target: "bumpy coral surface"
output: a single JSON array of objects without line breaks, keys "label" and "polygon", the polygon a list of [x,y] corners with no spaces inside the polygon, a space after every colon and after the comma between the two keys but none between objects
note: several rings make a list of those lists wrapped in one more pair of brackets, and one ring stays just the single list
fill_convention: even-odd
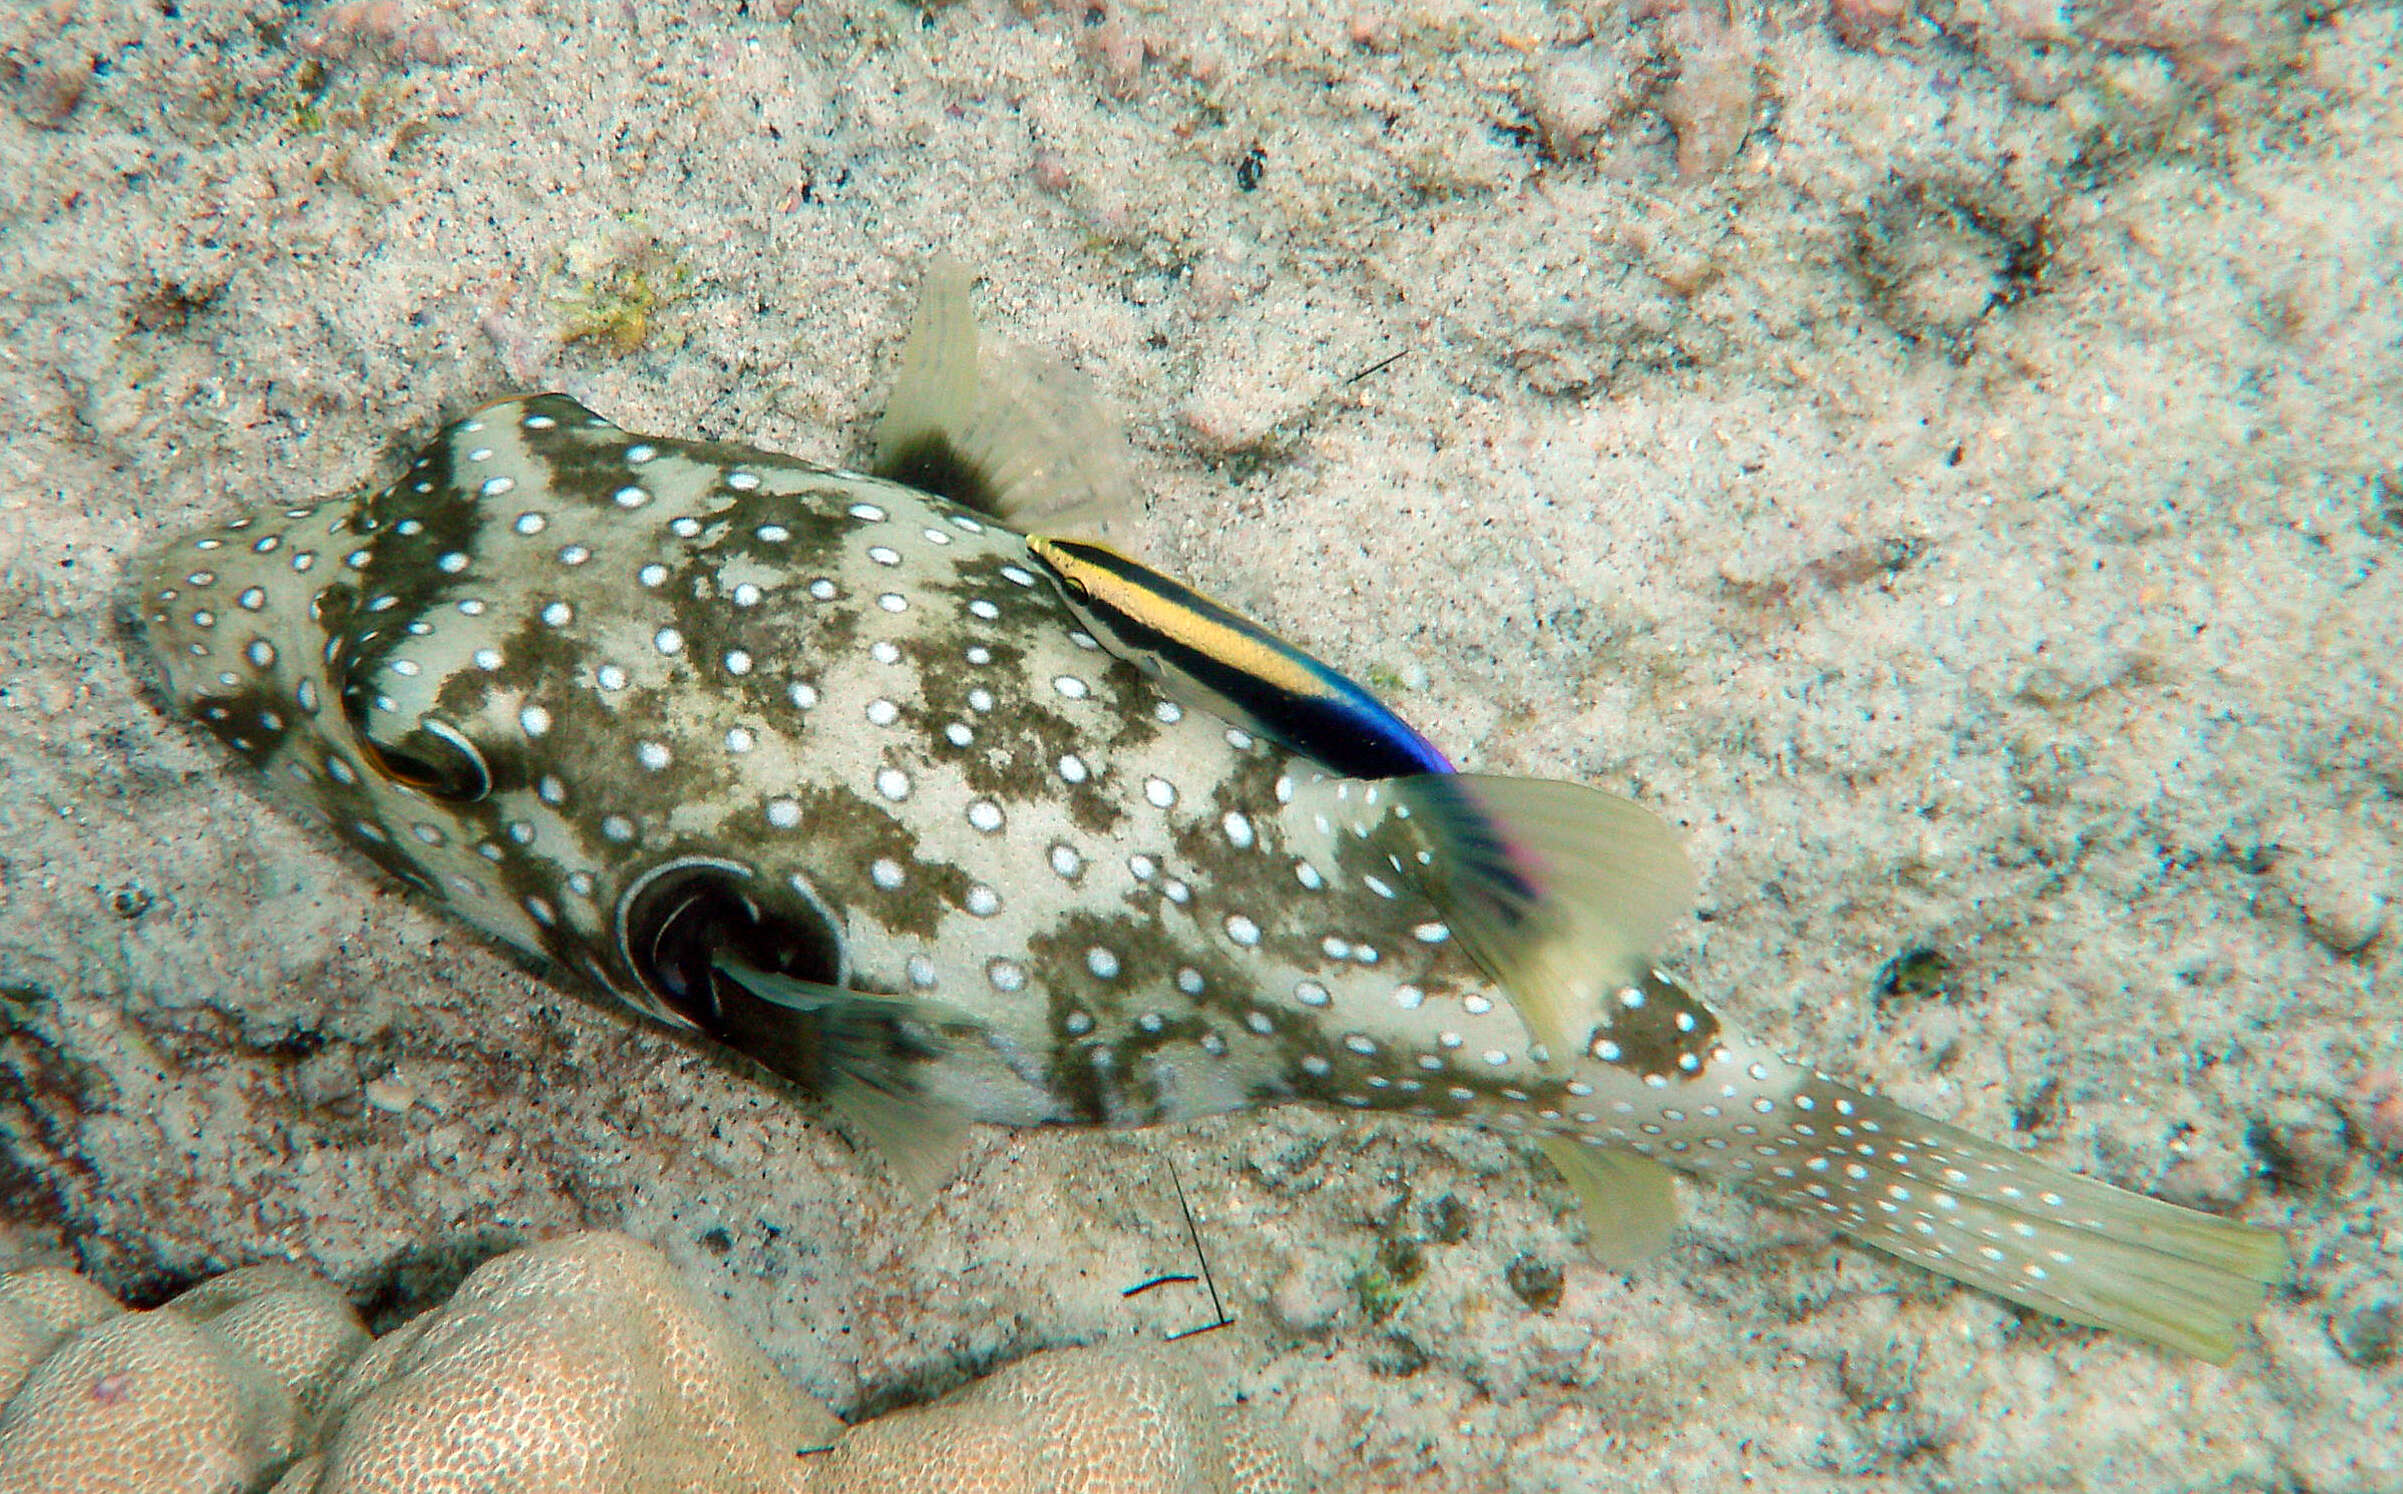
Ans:
[{"label": "bumpy coral surface", "polygon": [[501,1489],[523,1494],[1281,1494],[1298,1487],[1286,1457],[1256,1431],[1209,1404],[1154,1351],[1125,1348],[1061,1351],[1018,1364],[948,1400],[851,1431],[791,1389],[713,1303],[687,1290],[653,1249],[618,1234],[589,1233],[528,1247],[485,1264],[442,1306],[373,1342],[348,1305],[325,1283],[287,1266],[257,1266],[212,1279],[151,1312],[127,1312],[72,1272],[45,1267],[0,1278],[0,1494],[458,1494]]},{"label": "bumpy coral surface", "polygon": [[1018,1363],[931,1407],[892,1414],[854,1429],[814,1470],[806,1489],[813,1494],[1125,1494],[1283,1494],[1297,1485],[1285,1455],[1240,1419],[1200,1402],[1187,1378],[1148,1345],[1059,1351]]},{"label": "bumpy coral surface", "polygon": [[276,1485],[276,1494],[414,1494],[489,1489],[541,1494],[595,1491],[761,1494],[791,1488],[798,1453],[831,1440],[833,1418],[799,1398],[717,1308],[686,1290],[656,1251],[622,1236],[594,1233],[531,1246],[485,1264],[446,1303],[381,1339],[351,1367],[333,1394],[338,1416],[316,1457],[305,1460]]},{"label": "bumpy coral surface", "polygon": [[154,1490],[193,1494],[227,1494],[256,1489],[301,1448],[316,1426],[326,1384],[369,1340],[347,1303],[322,1282],[289,1267],[263,1266],[218,1277],[151,1312],[125,1312],[92,1285],[60,1269],[35,1269],[0,1278],[0,1490],[8,1494],[138,1494]]}]

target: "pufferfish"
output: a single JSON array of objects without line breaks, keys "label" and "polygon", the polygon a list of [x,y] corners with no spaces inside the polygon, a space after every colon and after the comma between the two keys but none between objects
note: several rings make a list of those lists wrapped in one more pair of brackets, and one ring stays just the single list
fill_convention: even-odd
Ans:
[{"label": "pufferfish", "polygon": [[501,400],[450,424],[386,487],[329,501],[264,507],[153,552],[130,599],[176,704],[383,869],[555,973],[792,1078],[921,1183],[941,1180],[968,1123],[1134,1127],[1290,1102],[1484,1125],[1535,1139],[1584,1200],[1599,1254],[1624,1261],[1660,1248],[1675,1220],[1670,1167],[1802,1211],[1889,1254],[2030,1308],[2223,1361],[2287,1259],[2281,1237],[2070,1174],[1787,1060],[1741,1033],[1650,957],[1693,889],[1676,833],[1636,803],[1580,785],[1461,773],[1426,739],[1343,675],[1105,542],[1127,485],[1115,430],[1066,371],[977,337],[962,270],[932,271],[869,472],[831,469],[742,445],[632,435],[559,393]]}]

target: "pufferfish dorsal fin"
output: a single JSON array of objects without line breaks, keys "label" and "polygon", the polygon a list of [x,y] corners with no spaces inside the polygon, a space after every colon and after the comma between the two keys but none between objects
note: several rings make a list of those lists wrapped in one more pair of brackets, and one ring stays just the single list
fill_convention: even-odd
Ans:
[{"label": "pufferfish dorsal fin", "polygon": [[1602,1264],[1615,1267],[1633,1265],[1663,1253],[1671,1243],[1679,1215],[1671,1171],[1666,1166],[1631,1152],[1593,1146],[1566,1136],[1538,1137],[1537,1146],[1562,1176],[1580,1205],[1588,1226],[1587,1253]]},{"label": "pufferfish dorsal fin", "polygon": [[954,257],[940,254],[930,263],[891,399],[877,428],[874,473],[952,499],[1020,530],[1099,537],[1122,529],[1134,507],[1121,432],[1080,373],[1053,359],[979,336],[970,304],[971,271]]},{"label": "pufferfish dorsal fin", "polygon": [[1134,664],[1178,701],[1268,738],[1340,775],[1376,779],[1453,770],[1441,751],[1362,686],[1232,609],[1112,547],[1090,541],[1045,535],[1029,538],[1029,553],[1048,574],[1071,611],[1109,652]]},{"label": "pufferfish dorsal fin", "polygon": [[898,1036],[945,1021],[945,1012],[929,1003],[848,990],[758,969],[736,960],[720,957],[713,968],[757,1004],[721,999],[718,1037],[745,1054],[812,1087],[848,1133],[875,1149],[913,1196],[926,1201],[954,1175],[968,1138],[969,1118],[955,1106],[908,1092],[906,1070],[896,1051]]},{"label": "pufferfish dorsal fin", "polygon": [[1296,848],[1331,866],[1348,866],[1360,853],[1345,845],[1355,841],[1407,879],[1440,910],[1451,933],[1476,962],[1506,990],[1545,1062],[1566,1059],[1583,1042],[1604,997],[1627,984],[1694,896],[1695,879],[1675,829],[1632,800],[1574,783],[1474,774],[1433,774],[1376,781],[1319,778],[1296,786],[1281,818]]}]

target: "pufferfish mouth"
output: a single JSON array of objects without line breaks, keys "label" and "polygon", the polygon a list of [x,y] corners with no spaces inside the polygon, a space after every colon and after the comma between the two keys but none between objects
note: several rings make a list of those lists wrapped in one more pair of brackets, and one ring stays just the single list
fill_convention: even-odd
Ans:
[{"label": "pufferfish mouth", "polygon": [[733,860],[696,856],[667,861],[639,875],[618,900],[616,928],[620,959],[656,998],[706,1032],[717,1034],[724,1028],[716,967],[728,963],[829,987],[841,987],[850,975],[847,941],[829,906],[797,875],[774,910],[763,905],[754,869]]}]

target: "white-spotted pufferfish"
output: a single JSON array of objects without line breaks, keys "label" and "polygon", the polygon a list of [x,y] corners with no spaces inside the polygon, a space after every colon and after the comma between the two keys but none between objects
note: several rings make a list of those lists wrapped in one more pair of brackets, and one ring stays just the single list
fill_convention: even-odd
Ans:
[{"label": "white-spotted pufferfish", "polygon": [[1092,538],[1124,486],[1114,432],[1073,380],[976,338],[964,273],[937,266],[879,436],[878,475],[828,469],[745,446],[632,436],[557,393],[496,402],[446,428],[389,487],[321,503],[263,508],[149,556],[134,600],[175,702],[381,866],[484,930],[662,1022],[720,1041],[811,1089],[910,1176],[939,1178],[966,1123],[1138,1126],[1291,1101],[1486,1124],[1538,1138],[1586,1202],[1599,1250],[1624,1259],[1660,1245],[1675,1217],[1665,1164],[1819,1216],[1868,1245],[2023,1305],[2221,1360],[2286,1263],[2281,1237],[2066,1173],[1766,1052],[1649,961],[1692,886],[1673,831],[1631,802],[1577,785],[1468,775],[1343,676]]}]

